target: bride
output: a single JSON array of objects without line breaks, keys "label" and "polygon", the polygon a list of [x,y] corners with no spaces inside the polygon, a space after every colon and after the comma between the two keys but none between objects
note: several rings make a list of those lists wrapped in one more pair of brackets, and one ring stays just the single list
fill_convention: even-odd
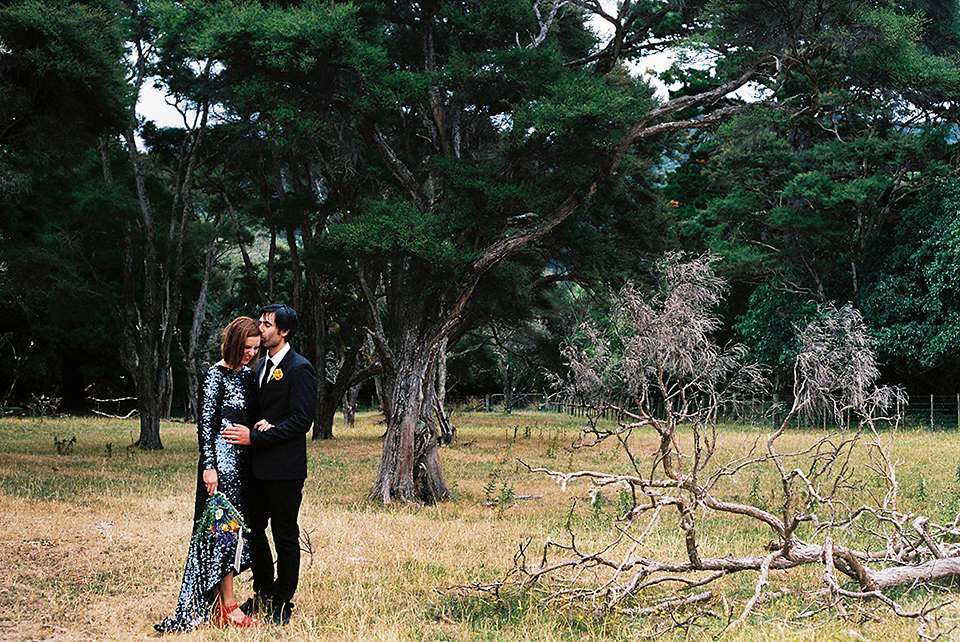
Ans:
[{"label": "bride", "polygon": [[228,444],[221,435],[221,429],[234,423],[251,426],[257,417],[258,391],[251,366],[259,351],[260,333],[257,322],[250,317],[238,317],[224,329],[221,350],[222,359],[208,370],[202,384],[198,424],[198,436],[200,449],[193,532],[175,614],[154,627],[161,632],[186,632],[211,619],[220,626],[253,627],[260,623],[245,615],[238,609],[233,582],[235,575],[250,567],[249,555],[243,536],[246,507],[245,494],[247,468],[244,449]]}]

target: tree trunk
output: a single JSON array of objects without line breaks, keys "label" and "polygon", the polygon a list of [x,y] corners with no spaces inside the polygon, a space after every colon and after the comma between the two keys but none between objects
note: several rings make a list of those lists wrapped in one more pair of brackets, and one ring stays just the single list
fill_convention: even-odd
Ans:
[{"label": "tree trunk", "polygon": [[164,379],[161,392],[160,413],[160,418],[166,420],[170,420],[172,416],[172,412],[174,391],[174,381],[172,368],[168,367]]},{"label": "tree trunk", "polygon": [[[187,398],[185,408],[185,418],[187,422],[194,421],[199,415],[198,403],[199,375],[197,371],[197,355],[202,327],[205,319],[208,299],[210,277],[216,257],[216,250],[217,242],[213,241],[205,250],[200,289],[195,307],[186,349],[181,345],[181,350],[187,375]],[[219,216],[214,220],[215,224],[219,222]]]},{"label": "tree trunk", "polygon": [[[12,338],[8,337],[6,340],[10,345],[13,355],[13,366],[7,375],[11,377],[11,381],[0,402],[0,407],[4,407],[8,406],[13,394],[14,389],[18,381],[20,375],[21,367],[25,360],[25,356],[18,356],[16,348]],[[27,355],[33,346],[33,342],[31,342],[26,351]]]},{"label": "tree trunk", "polygon": [[[309,335],[306,337],[310,360],[314,365],[317,372],[317,394],[312,439],[333,439],[333,418],[339,403],[339,397],[331,398],[335,382],[331,382],[328,377],[329,367],[328,362],[330,358],[326,337],[327,321],[325,307],[321,297],[321,288],[314,271],[309,271],[306,276],[308,287],[303,299],[302,319],[309,319]],[[304,234],[304,243],[308,237]]]},{"label": "tree trunk", "polygon": [[360,346],[351,346],[340,359],[335,380],[331,382],[326,382],[322,398],[318,398],[318,406],[314,428],[313,439],[333,439],[333,423],[337,409],[343,405],[346,417],[346,400],[353,390],[353,403],[355,407],[360,385],[378,372],[379,368],[374,365],[363,366],[362,360],[362,351]]},{"label": "tree trunk", "polygon": [[512,411],[514,404],[513,394],[514,386],[512,373],[509,367],[505,367],[503,375],[504,379],[503,392],[504,402],[504,413],[508,414]]},{"label": "tree trunk", "polygon": [[[140,423],[140,435],[134,445],[144,450],[156,450],[163,449],[159,430],[162,402],[161,393],[163,377],[157,372],[156,356],[149,353],[150,348],[146,348],[140,358],[137,381],[137,407]],[[146,345],[152,345],[154,341],[149,341],[151,333],[147,332],[143,340]]]},{"label": "tree trunk", "polygon": [[[379,368],[372,366],[364,367],[360,360],[362,352],[356,348],[351,348],[343,358],[338,369],[335,381],[326,383],[322,395],[318,395],[318,405],[313,434],[313,439],[333,439],[333,423],[337,409],[343,406],[346,419],[348,403],[347,398],[352,399],[351,411],[355,411],[360,385],[378,372]],[[353,424],[351,419],[348,425],[352,428]]]},{"label": "tree trunk", "polygon": [[152,398],[148,398],[142,403],[139,401],[141,397],[138,397],[138,410],[140,417],[140,437],[134,445],[143,450],[157,450],[164,449],[160,437],[160,405],[159,398],[155,396]]},{"label": "tree trunk", "polygon": [[[342,355],[339,360],[335,381],[330,381],[326,376],[318,378],[318,392],[312,438],[316,440],[334,438],[333,428],[334,418],[345,388],[343,381],[344,375],[350,375],[343,370],[349,367]],[[329,372],[327,359],[332,359],[327,350],[325,341],[322,345],[324,351],[317,350],[316,358],[323,363],[317,367],[318,372]],[[316,329],[318,333],[317,341],[324,340],[320,335],[326,323]]]},{"label": "tree trunk", "polygon": [[384,389],[384,374],[381,374],[374,377],[375,395],[379,409],[383,414],[385,418],[392,416],[392,409]]},{"label": "tree trunk", "polygon": [[396,499],[415,504],[430,504],[450,499],[451,495],[443,476],[438,453],[439,435],[433,412],[435,400],[436,350],[422,350],[423,344],[412,337],[409,330],[403,351],[397,362],[397,375],[394,379],[392,401],[393,413],[389,416],[379,471],[368,498],[387,504]]},{"label": "tree trunk", "polygon": [[327,439],[333,439],[333,425],[336,411],[339,406],[339,399],[335,399],[330,392],[332,386],[328,386],[326,393],[321,396],[318,400],[315,416],[312,437],[313,440]]},{"label": "tree trunk", "polygon": [[226,191],[226,187],[221,187],[220,191],[227,211],[233,223],[236,239],[237,247],[239,248],[244,267],[248,280],[254,287],[257,293],[257,297],[260,304],[264,306],[272,302],[264,290],[260,279],[257,275],[256,267],[251,258],[244,237],[243,229],[240,224],[239,218]]},{"label": "tree trunk", "polygon": [[344,394],[342,403],[344,424],[344,428],[351,429],[355,426],[357,406],[361,387],[359,385],[355,385]]}]

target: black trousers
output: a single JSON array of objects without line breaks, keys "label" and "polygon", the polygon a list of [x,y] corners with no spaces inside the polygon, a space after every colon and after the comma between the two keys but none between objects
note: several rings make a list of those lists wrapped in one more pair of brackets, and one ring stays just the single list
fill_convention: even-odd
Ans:
[{"label": "black trousers", "polygon": [[[263,600],[271,599],[276,606],[291,600],[297,588],[300,564],[299,528],[297,520],[302,498],[303,480],[270,480],[250,479],[248,498],[249,503],[250,549],[254,593]],[[266,532],[268,521],[270,526],[276,551],[276,571]]]}]

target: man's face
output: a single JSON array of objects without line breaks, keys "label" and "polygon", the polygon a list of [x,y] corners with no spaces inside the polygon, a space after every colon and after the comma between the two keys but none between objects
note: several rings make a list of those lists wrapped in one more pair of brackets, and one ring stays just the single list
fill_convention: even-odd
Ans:
[{"label": "man's face", "polygon": [[264,313],[259,320],[259,327],[261,334],[261,345],[265,348],[272,354],[274,353],[276,348],[282,347],[287,331],[280,331],[275,324],[275,313]]}]

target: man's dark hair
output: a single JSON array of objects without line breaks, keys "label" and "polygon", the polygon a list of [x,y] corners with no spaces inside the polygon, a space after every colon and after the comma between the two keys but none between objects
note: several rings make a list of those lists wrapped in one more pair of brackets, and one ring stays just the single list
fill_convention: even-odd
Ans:
[{"label": "man's dark hair", "polygon": [[263,307],[260,312],[261,318],[264,314],[271,313],[274,315],[274,322],[279,331],[287,331],[286,340],[288,341],[298,328],[299,322],[297,312],[292,308],[284,304],[274,303]]}]

